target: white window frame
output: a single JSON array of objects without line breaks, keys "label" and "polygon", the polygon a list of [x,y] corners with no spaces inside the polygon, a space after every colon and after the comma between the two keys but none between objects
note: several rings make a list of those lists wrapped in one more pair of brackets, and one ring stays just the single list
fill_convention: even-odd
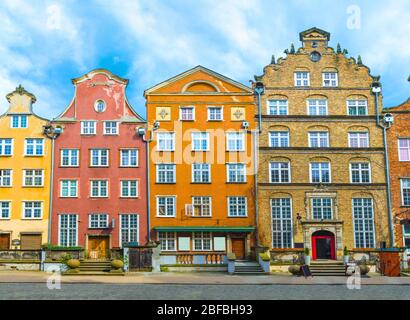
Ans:
[{"label": "white window frame", "polygon": [[[212,197],[210,196],[193,196],[191,197],[192,201],[192,216],[195,217],[204,217],[209,218],[207,217],[212,217]],[[209,215],[203,215],[204,207],[207,206],[209,205]],[[195,212],[195,207],[198,206],[200,207],[200,214],[196,215]],[[208,204],[204,203],[205,198],[209,200],[209,204]],[[195,200],[201,200],[197,203],[195,203]]]},{"label": "white window frame", "polygon": [[[346,111],[348,116],[367,116],[368,114],[368,104],[367,100],[363,99],[349,99],[347,100],[346,101]],[[365,110],[365,114],[359,114],[358,109],[359,111],[359,107],[364,107],[359,105],[360,103],[360,102],[364,103]],[[353,107],[356,108],[356,114],[350,114],[349,111],[349,107]],[[349,105],[349,103],[353,103],[354,101],[354,105]]]},{"label": "white window frame", "polygon": [[409,192],[410,190],[410,186],[408,187],[404,187],[404,180],[409,180],[409,186],[410,184],[410,178],[406,178],[408,177],[404,178],[400,178],[400,191],[401,201],[401,205],[406,207],[410,207],[410,192],[409,193],[409,203],[405,205],[403,189],[409,189]]},{"label": "white window frame", "polygon": [[[157,132],[156,135],[157,140],[156,149],[158,151],[175,151],[175,133],[173,132]],[[160,147],[160,141],[163,141],[164,146],[162,147]],[[171,143],[170,147],[169,144],[169,143]]]},{"label": "white window frame", "polygon": [[83,120],[85,121],[81,121],[81,135],[96,135],[96,127],[97,121],[91,120]]},{"label": "white window frame", "polygon": [[[372,182],[372,173],[371,166],[370,162],[351,162],[350,164],[349,162],[350,172],[350,182],[356,184],[368,184]],[[358,182],[354,182],[353,179],[353,165],[357,165],[358,163],[359,167],[359,168],[354,170],[359,172],[360,181]],[[369,175],[369,181],[367,182],[363,182],[363,173],[365,172],[368,171]],[[363,169],[363,164],[367,164],[368,165],[368,169]]]},{"label": "white window frame", "polygon": [[[226,132],[226,151],[231,152],[238,152],[245,151],[245,144],[246,142],[245,137],[245,133],[236,131],[234,132]],[[234,144],[233,149],[230,145],[230,142]],[[239,148],[238,144],[240,144]]]},{"label": "white window frame", "polygon": [[[80,151],[79,149],[71,148],[62,148],[64,149],[60,149],[60,166],[63,167],[79,167],[79,157]],[[64,157],[63,153],[65,152],[63,151],[68,151],[68,155],[67,157],[69,165],[64,165],[63,161]],[[76,165],[72,165],[72,160],[75,159],[76,159]],[[76,151],[77,154],[75,158],[73,155],[73,151]]]},{"label": "white window frame", "polygon": [[[127,234],[126,236],[128,241],[125,241],[125,243],[134,242],[129,240],[131,240],[132,236],[131,238],[131,233],[136,231],[136,233],[135,237],[137,241],[134,241],[139,243],[140,243],[140,218],[139,214],[135,213],[121,213],[119,216],[119,243],[121,248],[122,248],[124,243],[123,240],[123,235],[125,227],[123,227],[123,218],[127,216],[127,222],[129,227],[127,229]],[[131,217],[136,217],[137,221],[136,219],[137,227],[130,228],[131,222]]]},{"label": "white window frame", "polygon": [[[191,147],[191,151],[209,151],[210,149],[210,136],[209,132],[191,132],[191,142],[192,140]],[[206,144],[206,146],[204,149],[202,144],[205,140]],[[199,142],[199,147],[198,149],[196,145],[195,147],[195,142]]]},{"label": "white window frame", "polygon": [[[240,217],[238,218],[248,217],[248,212],[247,197],[245,196],[228,196],[227,199],[227,205],[228,217]],[[245,213],[244,215],[240,215],[239,212],[239,208],[240,206],[244,206]],[[239,199],[245,199],[244,204],[240,204],[238,203]],[[236,209],[235,210],[236,214],[233,214],[232,210],[231,212],[232,206]],[[232,204],[231,204],[231,200],[233,200],[236,202]]]},{"label": "white window frame", "polygon": [[[332,71],[325,71],[323,72],[322,73],[322,86],[325,87],[338,87],[338,72]],[[335,75],[335,79],[333,79],[332,80],[331,75]],[[326,85],[326,81],[330,82],[329,83],[329,85]],[[326,74],[327,75],[329,76],[327,80],[326,78]],[[334,83],[334,84],[331,83],[335,82]]]},{"label": "white window frame", "polygon": [[[161,251],[168,251],[173,252],[177,251],[177,239],[176,232],[159,232],[158,235],[158,241],[160,241],[160,245]],[[168,244],[173,243],[173,247],[172,247]],[[162,244],[165,243],[165,245]]]},{"label": "white window frame", "polygon": [[[64,246],[69,247],[78,245],[78,215],[76,214],[64,213],[66,214],[59,214],[58,217],[58,243],[60,246]],[[65,235],[67,239],[67,245],[62,244],[62,232],[61,223],[62,217],[67,217],[67,229],[65,229]],[[71,235],[70,230],[75,230],[75,239],[71,239]],[[75,225],[73,229],[72,225],[72,221],[70,221],[70,219],[73,215],[75,220]],[[71,241],[75,240],[75,242]]]},{"label": "white window frame", "polygon": [[[22,185],[25,187],[44,187],[44,169],[23,169],[23,178]],[[26,179],[28,176],[27,172],[32,170],[33,174],[31,177],[33,183],[31,184],[26,184]],[[41,179],[41,183],[40,185],[36,185],[35,183],[36,177],[38,180],[39,176]],[[36,175],[36,171],[41,171],[41,177],[40,175]]]},{"label": "white window frame", "polygon": [[[124,148],[120,149],[120,167],[139,167],[139,149],[137,148]],[[131,154],[131,152],[135,152],[136,153],[135,156],[136,161],[135,165],[133,165],[131,164],[131,160],[133,157]],[[124,164],[123,159],[124,159],[123,154],[125,152],[129,153],[126,156],[126,157],[128,164]]]},{"label": "white window frame", "polygon": [[[11,169],[0,169],[0,188],[8,188],[13,186],[13,170]],[[5,179],[9,179],[10,180],[10,184],[7,185],[3,183]],[[5,171],[9,171],[9,175],[7,176],[3,174]]]},{"label": "white window frame", "polygon": [[406,232],[405,228],[405,224],[404,223],[402,227],[403,243],[403,247],[406,247],[407,254],[408,253],[409,255],[410,247],[407,247],[406,246],[406,239],[409,239],[410,241],[410,229],[409,232]]},{"label": "white window frame", "polygon": [[[60,180],[60,197],[63,198],[77,198],[78,196],[78,180],[74,179],[64,179]],[[64,182],[67,182],[67,194],[66,197],[63,193],[64,185],[63,187]],[[71,193],[73,186],[75,187],[75,195],[71,195]],[[74,185],[73,184],[74,182]]]},{"label": "white window frame", "polygon": [[[369,133],[367,132],[362,132],[358,131],[360,132],[348,132],[348,142],[349,148],[369,148]],[[361,135],[364,134],[366,135],[366,146],[361,146],[361,139],[360,135]],[[352,141],[351,141],[354,137],[355,135],[358,142],[358,146],[357,147],[353,147],[352,145]]]},{"label": "white window frame", "polygon": [[[290,146],[290,136],[289,131],[270,131],[269,134],[269,147],[274,148],[286,148]],[[278,140],[278,146],[274,146],[272,142],[272,139],[274,134],[275,134],[279,135],[275,138]],[[283,146],[283,140],[286,139],[286,143],[287,142],[285,146]]]},{"label": "white window frame", "polygon": [[[139,180],[137,179],[123,179],[125,180],[120,180],[120,198],[138,198],[139,196]],[[131,191],[134,187],[130,185],[134,182],[135,182],[135,195],[131,195]],[[126,189],[128,189],[127,193],[129,194],[127,195],[123,195],[123,191]],[[124,186],[124,183],[126,183],[126,186]]]},{"label": "white window frame", "polygon": [[[229,183],[246,183],[247,181],[247,174],[246,165],[243,163],[227,163],[226,166],[226,172],[227,176],[226,177],[226,181]],[[235,179],[233,180],[230,179],[230,176],[231,168],[235,174]],[[240,181],[242,180],[238,178],[243,176],[243,181]]]},{"label": "white window frame", "polygon": [[[291,183],[292,179],[291,178],[291,165],[289,161],[270,161],[269,164],[269,183],[287,183]],[[282,168],[278,168],[279,172],[280,181],[276,181],[274,182],[272,179],[272,164],[275,164],[273,163],[283,164],[287,164],[287,168],[286,169]],[[283,171],[287,171],[288,175],[288,181],[282,181],[282,176],[281,172]]]},{"label": "white window frame", "polygon": [[[109,196],[109,183],[108,179],[93,179],[91,180],[90,181],[90,192],[89,197],[92,198],[108,198]],[[106,182],[106,195],[102,195],[102,182]],[[93,195],[93,184],[96,183],[97,183],[97,187],[98,195]]]},{"label": "white window frame", "polygon": [[[10,220],[11,218],[12,205],[12,201],[10,200],[5,200],[1,199],[0,202],[0,220]],[[3,210],[5,210],[5,208],[3,208],[3,203],[8,203],[8,215],[7,217],[3,217]]]},{"label": "white window frame", "polygon": [[[94,149],[90,149],[90,167],[109,167],[110,165],[110,149],[104,148],[92,148]],[[106,151],[106,164],[102,164],[103,161],[102,160],[105,156],[102,155],[103,151]],[[97,155],[95,156],[97,160],[97,164],[93,164],[94,156],[93,154],[95,150],[97,153]]]},{"label": "white window frame", "polygon": [[[286,99],[269,99],[271,100],[267,100],[267,114],[270,115],[280,116],[284,116],[288,115],[288,100]],[[285,113],[281,112],[281,110],[282,112],[284,107],[285,109]]]},{"label": "white window frame", "polygon": [[[20,115],[12,114],[10,117],[10,128],[17,129],[24,129],[28,128],[28,115]],[[26,120],[26,126],[22,126],[22,120],[23,116]],[[14,126],[14,118],[17,117],[18,121],[17,119],[18,125],[16,126]]]},{"label": "white window frame", "polygon": [[[22,203],[22,220],[42,220],[43,218],[44,211],[43,209],[44,205],[43,201],[35,200],[23,200]],[[36,208],[34,207],[34,203],[40,203],[40,210],[41,216],[39,217],[34,217],[34,210],[38,208]],[[31,209],[31,215],[32,216],[28,217],[25,216],[26,212],[26,204],[27,204],[32,202],[33,206]]]},{"label": "white window frame", "polygon": [[[326,99],[308,99],[306,100],[307,110],[307,115],[312,116],[327,116],[328,114],[328,100]],[[325,109],[325,113],[323,114],[320,113],[320,109],[324,107]],[[320,105],[320,102],[325,102],[325,104],[324,106]],[[311,111],[311,107],[315,108],[313,114]],[[315,104],[311,106],[312,105],[309,104],[313,102],[315,102]]]},{"label": "white window frame", "polygon": [[[195,121],[195,107],[193,106],[180,106],[179,111],[179,120],[182,121]],[[184,119],[184,111],[188,111],[186,110],[191,110],[192,118],[190,119]]]},{"label": "white window frame", "polygon": [[[308,133],[308,142],[309,148],[328,148],[330,147],[330,143],[329,132],[327,131],[311,131],[309,132]],[[326,146],[321,146],[321,144],[322,134],[326,134]],[[316,140],[317,138],[318,146],[312,146],[312,141],[313,135],[317,135]]]},{"label": "white window frame", "polygon": [[[33,157],[40,156],[44,156],[45,152],[44,148],[45,150],[44,138],[25,138],[24,143],[24,156]],[[28,154],[28,148],[29,144],[28,142],[29,140],[33,140],[33,154]],[[41,153],[37,153],[37,146],[40,145],[41,145]],[[38,142],[41,141],[41,143]]]},{"label": "white window frame", "polygon": [[[172,184],[176,183],[176,164],[172,163],[160,163],[156,164],[156,183],[161,184],[168,184],[172,183]],[[164,181],[160,181],[159,176],[160,178],[160,166],[163,166],[172,166],[172,170],[173,177],[172,181],[167,181],[169,180]],[[169,168],[164,169],[166,170],[161,170],[167,173],[172,171]],[[167,174],[165,174],[165,177],[167,177]]]},{"label": "white window frame", "polygon": [[[297,87],[309,87],[310,85],[310,72],[308,71],[295,71],[294,74],[294,86]],[[307,74],[307,78],[306,79],[302,77],[298,78],[299,73],[300,74]],[[301,84],[299,85],[298,86],[298,81],[301,81]],[[304,84],[305,81],[307,81],[307,84]]]},{"label": "white window frame", "polygon": [[[159,218],[166,217],[176,217],[176,203],[177,199],[175,195],[158,195],[160,196],[156,196],[156,217],[161,217]],[[160,214],[160,208],[160,204],[159,203],[162,198],[165,202],[164,205],[161,205],[165,207],[165,214],[163,215]],[[171,208],[172,206],[172,214],[168,214],[168,209]],[[169,200],[172,200],[172,203],[169,203]]]},{"label": "white window frame", "polygon": [[[330,197],[322,196],[324,197],[314,197],[310,198],[310,204],[311,208],[310,213],[312,221],[313,220],[333,220],[334,218],[334,199]],[[323,214],[324,214],[324,209],[329,207],[323,205],[323,200],[325,199],[330,199],[330,203],[331,217],[329,218],[325,218]],[[320,213],[321,217],[314,217],[314,204],[313,206],[314,200],[316,200],[320,199],[320,204],[318,208],[322,209],[320,211]]]},{"label": "white window frame", "polygon": [[[209,163],[192,163],[191,168],[191,182],[194,183],[211,183],[212,179],[211,178],[211,164]],[[200,181],[195,181],[195,171],[199,171]],[[203,178],[203,175],[206,171],[208,175],[208,179],[206,182]],[[200,166],[200,168],[199,169],[195,169],[195,166]],[[204,166],[207,166],[207,169],[204,169]]]},{"label": "white window frame", "polygon": [[[12,138],[0,138],[0,156],[4,156],[6,157],[13,156],[14,152],[14,139]],[[7,146],[10,146],[10,154],[6,154],[5,151]],[[7,140],[10,140],[10,143],[6,143]]]},{"label": "white window frame", "polygon": [[[270,214],[271,224],[272,244],[272,248],[294,248],[293,223],[293,213],[292,198],[270,198]],[[280,218],[275,217],[275,221],[276,220],[280,221],[280,230],[274,230],[274,226],[273,221],[274,220],[273,213],[274,208],[273,203],[274,200],[279,200],[280,203],[279,206],[274,206],[280,208]],[[283,205],[283,200],[289,200],[290,218],[283,218],[284,214],[283,209],[286,205]],[[280,246],[277,246],[274,242],[275,238],[274,237],[274,232],[279,233],[280,235]],[[284,234],[290,234],[290,242],[289,246],[285,245],[285,241]],[[284,228],[286,222],[289,224],[285,227],[290,227],[290,230],[284,230],[287,228]]]},{"label": "white window frame", "polygon": [[[375,248],[376,246],[376,236],[375,221],[374,202],[372,198],[352,198],[352,220],[353,226],[354,244],[354,248]],[[356,220],[354,212],[354,200],[357,199],[362,199],[362,205],[363,203],[363,199],[369,199],[371,200],[372,214],[372,236],[373,246],[369,246],[369,245],[365,243],[365,247],[358,247],[357,244],[357,233],[361,231],[357,231],[356,229],[356,225],[355,220]],[[362,233],[365,232],[370,232],[367,230],[361,230]],[[366,238],[365,240],[364,238],[364,242],[366,242]],[[369,220],[368,218],[365,220]],[[362,225],[366,225],[365,223]]]},{"label": "white window frame", "polygon": [[[114,120],[110,121],[104,121],[103,124],[104,135],[119,135],[119,122]],[[108,128],[107,125],[108,123],[113,124],[111,123],[115,123],[115,132],[113,133],[111,132],[113,128],[114,127],[110,127]],[[107,129],[111,129],[110,130],[110,132],[107,132]]]},{"label": "white window frame", "polygon": [[[192,251],[202,251],[206,252],[208,251],[212,251],[213,247],[213,237],[212,232],[204,232],[198,231],[200,232],[193,232],[192,235]],[[201,247],[200,249],[196,249],[195,242],[196,240],[200,241],[201,245]],[[206,239],[207,242],[209,239],[209,249],[204,249],[204,244]],[[206,235],[206,237],[203,236]]]},{"label": "white window frame", "polygon": [[[331,162],[326,162],[326,161],[324,162],[311,162],[309,163],[310,179],[310,183],[318,184],[325,183],[332,183],[332,177]],[[319,170],[319,173],[320,181],[316,182],[313,182],[313,170],[312,165],[315,164],[319,164],[320,166],[318,170]],[[327,182],[322,181],[323,179],[323,174],[324,170],[322,167],[323,164],[328,164],[329,177],[329,181]]]},{"label": "white window frame", "polygon": [[[207,109],[207,121],[223,121],[224,119],[224,108],[219,106],[208,106]],[[211,119],[211,114],[212,114],[211,110],[219,110],[220,112],[220,118],[218,119]]]},{"label": "white window frame", "polygon": [[[399,138],[398,137],[397,142],[398,158],[400,162],[408,162],[410,161],[410,138],[408,138],[402,137],[404,138]],[[403,149],[407,150],[409,156],[408,158],[409,160],[403,160],[401,157],[400,153],[401,149]],[[406,140],[407,142],[407,148],[400,147],[400,140]]]},{"label": "white window frame", "polygon": [[[87,216],[89,217],[88,222],[88,229],[108,229],[109,227],[109,215],[105,213],[91,213]],[[93,217],[97,217],[97,222],[96,220],[97,226],[92,226],[92,219]]]}]

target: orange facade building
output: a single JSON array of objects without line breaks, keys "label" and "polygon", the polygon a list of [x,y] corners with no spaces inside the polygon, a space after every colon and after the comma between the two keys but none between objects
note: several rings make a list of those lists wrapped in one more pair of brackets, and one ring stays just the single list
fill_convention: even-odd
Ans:
[{"label": "orange facade building", "polygon": [[251,256],[255,245],[255,196],[254,165],[255,115],[253,94],[250,88],[206,68],[198,66],[163,82],[145,91],[144,95],[146,99],[149,144],[150,204],[150,218],[151,238],[161,242],[161,264],[194,264],[225,263],[227,253],[234,252],[237,259],[245,259]]}]

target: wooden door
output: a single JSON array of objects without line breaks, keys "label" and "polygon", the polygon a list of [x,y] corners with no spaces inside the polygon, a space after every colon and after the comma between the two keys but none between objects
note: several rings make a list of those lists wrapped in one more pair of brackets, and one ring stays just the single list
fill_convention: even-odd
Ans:
[{"label": "wooden door", "polygon": [[9,250],[10,248],[10,234],[0,234],[0,250]]},{"label": "wooden door", "polygon": [[335,245],[335,241],[334,236],[314,236],[316,235],[312,236],[312,254],[313,260],[322,259],[329,259],[336,260]]},{"label": "wooden door", "polygon": [[245,257],[245,239],[241,238],[233,238],[231,239],[232,245],[232,251],[235,255],[237,260],[243,260]]},{"label": "wooden door", "polygon": [[20,246],[21,250],[37,250],[41,249],[42,238],[41,234],[21,234],[20,241],[21,239],[21,244]]},{"label": "wooden door", "polygon": [[89,254],[91,259],[106,259],[108,256],[107,251],[108,253],[109,247],[109,237],[101,236],[89,236],[88,242]]}]

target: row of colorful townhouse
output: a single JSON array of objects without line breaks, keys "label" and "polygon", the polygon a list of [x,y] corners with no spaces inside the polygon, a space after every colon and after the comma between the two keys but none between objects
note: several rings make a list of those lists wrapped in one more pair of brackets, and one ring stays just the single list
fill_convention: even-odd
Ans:
[{"label": "row of colorful townhouse", "polygon": [[366,252],[385,246],[410,246],[410,141],[409,136],[410,102],[383,111],[380,82],[360,60],[347,57],[347,50],[329,47],[330,34],[316,27],[300,33],[301,47],[285,49],[286,57],[271,62],[249,87],[206,68],[198,66],[145,90],[147,121],[138,115],[128,103],[125,92],[128,81],[100,68],[72,81],[75,88],[74,97],[64,112],[51,121],[35,115],[31,107],[37,98],[20,86],[6,97],[10,106],[0,120],[0,249],[38,249],[45,243],[66,247],[80,246],[86,249],[90,258],[105,258],[113,248],[159,240],[162,264],[203,264],[208,262],[223,263],[231,252],[238,259],[253,259],[260,248],[269,250],[272,259],[287,260],[308,247],[314,259],[341,259],[344,250]]}]

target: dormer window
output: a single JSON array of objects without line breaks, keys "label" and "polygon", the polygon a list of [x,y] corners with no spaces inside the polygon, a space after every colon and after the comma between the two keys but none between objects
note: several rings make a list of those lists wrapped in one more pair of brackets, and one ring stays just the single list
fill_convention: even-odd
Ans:
[{"label": "dormer window", "polygon": [[12,115],[11,120],[11,128],[27,128],[27,115]]},{"label": "dormer window", "polygon": [[104,112],[106,108],[106,104],[105,103],[103,100],[97,100],[95,103],[94,107],[96,112],[100,113]]},{"label": "dormer window", "polygon": [[308,86],[310,85],[310,79],[309,72],[303,72],[299,71],[294,73],[294,82],[295,86],[299,87]]}]

